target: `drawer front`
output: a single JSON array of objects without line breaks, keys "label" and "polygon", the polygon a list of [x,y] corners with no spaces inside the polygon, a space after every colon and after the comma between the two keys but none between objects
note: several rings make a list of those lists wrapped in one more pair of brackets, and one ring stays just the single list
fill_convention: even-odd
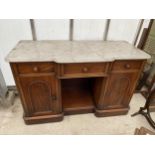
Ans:
[{"label": "drawer front", "polygon": [[134,60],[130,61],[128,60],[124,60],[122,61],[116,61],[114,62],[112,67],[112,71],[126,71],[130,70],[128,71],[133,70],[139,70],[140,69],[143,62],[144,61],[135,61],[137,60],[133,61]]},{"label": "drawer front", "polygon": [[49,73],[54,72],[54,63],[43,63],[45,62],[41,63],[40,62],[38,63],[22,63],[16,64],[17,66],[17,70],[19,74],[24,74],[39,73]]},{"label": "drawer front", "polygon": [[62,75],[86,75],[99,74],[101,75],[107,73],[108,65],[108,63],[82,63],[78,64],[64,64],[62,67]]}]

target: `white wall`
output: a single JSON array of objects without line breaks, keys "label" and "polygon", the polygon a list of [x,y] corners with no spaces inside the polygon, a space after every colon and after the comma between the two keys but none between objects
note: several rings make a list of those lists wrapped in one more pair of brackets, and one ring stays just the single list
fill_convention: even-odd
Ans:
[{"label": "white wall", "polygon": [[108,40],[125,40],[131,43],[133,43],[133,41],[134,41],[138,26],[139,22],[139,20],[133,19],[113,19],[110,24],[108,36]]},{"label": "white wall", "polygon": [[74,28],[73,39],[76,40],[103,40],[104,36],[104,33],[106,25],[106,20],[100,19],[93,19],[95,20],[87,19],[80,19],[78,20],[74,20]]},{"label": "white wall", "polygon": [[[7,85],[14,85],[14,81],[12,75],[9,64],[5,62],[4,58],[6,57],[6,56],[17,43],[20,40],[32,40],[32,35],[29,20],[25,20],[21,19],[23,20],[0,20],[0,66],[1,68],[6,81]],[[37,39],[40,40],[69,40],[69,20],[67,19],[62,19],[44,20],[36,19],[35,22],[36,31]],[[105,31],[106,24],[106,20],[102,19],[78,19],[74,20],[74,26],[73,39],[76,40],[103,40]],[[139,24],[139,20],[133,19],[123,19],[119,20],[115,19],[112,19],[110,24],[108,36],[107,40],[125,40],[131,43],[134,41],[137,30]],[[149,20],[145,20],[143,27],[147,27],[148,25]]]},{"label": "white wall", "polygon": [[5,81],[7,85],[14,85],[14,81],[13,79],[11,70],[9,64],[4,60],[6,56],[17,43],[21,40],[25,40],[32,39],[31,31],[30,27],[29,20],[0,20],[0,66],[2,70],[3,76],[4,74]]},{"label": "white wall", "polygon": [[39,40],[68,40],[69,38],[69,20],[59,19],[55,19],[51,20],[47,19],[46,20],[44,19],[39,19],[35,20],[36,33],[38,41]]}]

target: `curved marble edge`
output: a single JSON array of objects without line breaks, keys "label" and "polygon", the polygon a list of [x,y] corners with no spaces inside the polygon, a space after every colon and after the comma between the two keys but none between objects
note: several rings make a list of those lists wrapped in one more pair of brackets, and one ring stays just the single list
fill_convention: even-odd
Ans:
[{"label": "curved marble edge", "polygon": [[20,41],[17,45],[8,55],[5,59],[8,62],[45,62],[66,63],[83,63],[92,62],[90,63],[97,62],[111,62],[117,60],[136,60],[151,59],[150,55],[128,43],[124,41],[105,41],[107,42],[101,41],[48,41]]}]

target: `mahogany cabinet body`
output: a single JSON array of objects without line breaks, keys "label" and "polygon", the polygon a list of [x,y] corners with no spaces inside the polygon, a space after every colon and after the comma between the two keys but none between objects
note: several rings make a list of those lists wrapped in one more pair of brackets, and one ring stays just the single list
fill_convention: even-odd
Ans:
[{"label": "mahogany cabinet body", "polygon": [[145,63],[145,60],[119,60],[114,62],[92,63],[74,63],[62,64],[51,62],[34,62],[10,63],[11,67],[16,83],[21,99],[24,111],[24,120],[26,124],[43,123],[48,122],[59,121],[63,120],[64,115],[88,113],[92,112],[98,117],[119,115],[128,113],[129,108],[129,104],[134,91],[141,72]]}]

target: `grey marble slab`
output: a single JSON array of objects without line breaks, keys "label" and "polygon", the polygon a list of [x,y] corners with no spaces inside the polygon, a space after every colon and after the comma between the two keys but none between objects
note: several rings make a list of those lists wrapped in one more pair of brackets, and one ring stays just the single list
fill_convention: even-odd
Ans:
[{"label": "grey marble slab", "polygon": [[152,57],[143,51],[136,48],[132,45],[124,41],[20,41],[12,51],[7,55],[6,60],[6,61],[11,62],[47,62],[52,61],[50,62],[65,63],[72,63],[91,62],[104,62],[118,60],[125,60],[144,59],[148,59]]}]

